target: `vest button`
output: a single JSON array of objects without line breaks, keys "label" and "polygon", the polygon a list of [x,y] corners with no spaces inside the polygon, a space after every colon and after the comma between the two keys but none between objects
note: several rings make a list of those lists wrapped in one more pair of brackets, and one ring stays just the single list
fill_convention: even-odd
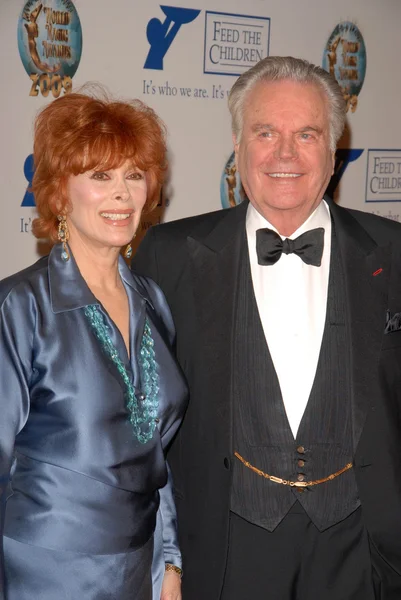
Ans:
[{"label": "vest button", "polygon": [[224,461],[224,467],[227,469],[231,468],[230,467],[230,462],[229,458],[225,457],[223,463]]},{"label": "vest button", "polygon": [[300,467],[304,467],[305,463],[305,460],[299,459],[297,462],[298,466]]},{"label": "vest button", "polygon": [[297,448],[297,452],[300,454],[304,454],[305,452],[305,448],[302,446],[298,446]]},{"label": "vest button", "polygon": [[305,475],[301,473],[299,475],[298,473],[297,479],[299,482],[303,482],[305,479]]}]

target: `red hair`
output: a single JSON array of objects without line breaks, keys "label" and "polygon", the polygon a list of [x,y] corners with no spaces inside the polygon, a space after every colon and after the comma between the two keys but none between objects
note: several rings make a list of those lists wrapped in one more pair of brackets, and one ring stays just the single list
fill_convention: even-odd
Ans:
[{"label": "red hair", "polygon": [[35,121],[34,154],[35,169],[32,186],[39,217],[33,221],[33,232],[36,237],[56,241],[58,225],[57,215],[68,211],[67,182],[71,175],[77,175],[93,169],[106,170],[120,167],[127,160],[131,160],[135,166],[146,173],[148,191],[147,195],[146,210],[152,210],[158,201],[167,165],[166,158],[165,127],[154,111],[139,100],[125,102],[112,100],[105,98],[99,99],[80,93],[70,93],[53,101],[40,112]]}]

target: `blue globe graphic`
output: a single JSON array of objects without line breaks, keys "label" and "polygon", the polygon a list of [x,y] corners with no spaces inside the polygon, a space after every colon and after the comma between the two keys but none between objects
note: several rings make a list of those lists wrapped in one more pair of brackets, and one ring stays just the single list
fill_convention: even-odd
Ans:
[{"label": "blue globe graphic", "polygon": [[[54,73],[62,77],[67,76],[72,78],[76,72],[82,55],[82,31],[79,16],[71,0],[47,0],[46,5],[40,1],[34,3],[30,0],[25,5],[19,17],[17,34],[19,51],[22,62],[28,75],[46,73],[50,74]],[[66,15],[62,23],[52,21],[52,16],[58,13]],[[62,56],[52,56],[48,50],[56,46],[62,51]]]}]

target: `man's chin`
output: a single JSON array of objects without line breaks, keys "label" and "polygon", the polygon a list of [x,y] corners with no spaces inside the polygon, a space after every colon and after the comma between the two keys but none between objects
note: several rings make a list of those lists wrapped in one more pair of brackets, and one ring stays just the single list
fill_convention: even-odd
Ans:
[{"label": "man's chin", "polygon": [[312,203],[307,199],[300,197],[296,195],[288,195],[278,198],[277,197],[267,199],[263,199],[259,201],[251,202],[258,211],[261,212],[298,211],[301,211],[308,206],[312,206]]}]

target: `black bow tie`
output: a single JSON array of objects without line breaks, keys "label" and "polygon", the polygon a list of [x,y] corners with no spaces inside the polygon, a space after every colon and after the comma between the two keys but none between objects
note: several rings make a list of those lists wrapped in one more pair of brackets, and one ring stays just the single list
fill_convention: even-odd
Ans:
[{"label": "black bow tie", "polygon": [[317,228],[306,232],[293,240],[287,238],[283,240],[275,231],[266,228],[256,230],[256,246],[258,261],[259,265],[273,265],[279,260],[283,252],[287,254],[293,253],[297,255],[307,264],[320,267],[322,258],[324,243],[324,228]]}]

